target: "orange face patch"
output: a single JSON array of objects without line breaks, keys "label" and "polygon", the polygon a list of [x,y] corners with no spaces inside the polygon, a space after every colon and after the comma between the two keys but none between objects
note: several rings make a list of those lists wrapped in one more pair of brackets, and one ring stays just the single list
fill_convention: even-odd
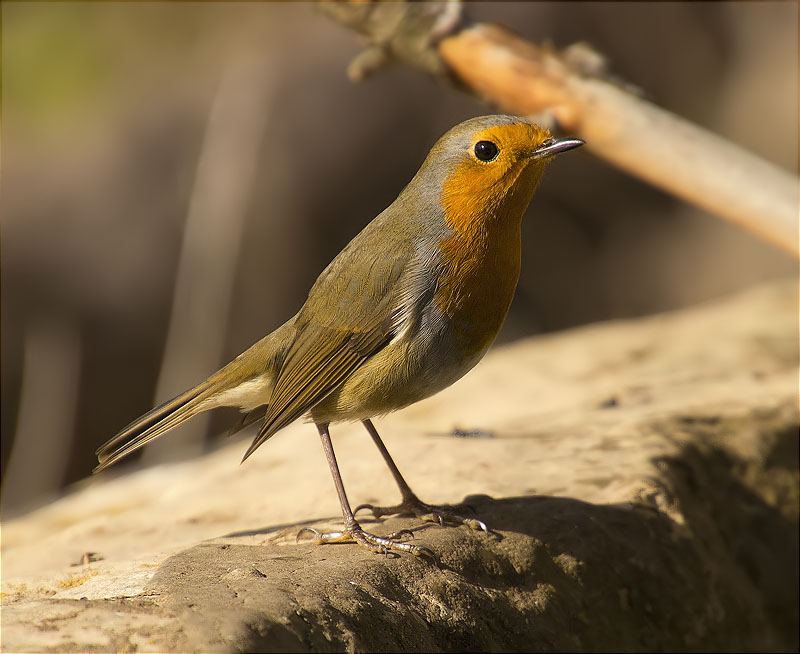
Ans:
[{"label": "orange face patch", "polygon": [[[499,125],[476,131],[473,136],[465,157],[448,176],[443,185],[442,192],[442,199],[446,212],[455,216],[462,213],[456,205],[464,201],[478,200],[489,209],[509,192],[522,170],[536,163],[529,158],[539,146],[550,137],[549,131],[534,125],[523,123],[508,125]],[[497,149],[495,157],[488,161],[479,160],[476,150],[476,145],[484,143],[494,145]]]}]

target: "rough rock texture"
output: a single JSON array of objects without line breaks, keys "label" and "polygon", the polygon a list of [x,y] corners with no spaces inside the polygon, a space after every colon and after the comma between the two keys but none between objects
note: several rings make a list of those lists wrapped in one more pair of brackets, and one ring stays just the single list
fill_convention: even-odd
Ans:
[{"label": "rough rock texture", "polygon": [[[315,546],[294,537],[302,526],[337,526],[338,506],[314,429],[299,423],[282,432],[239,469],[242,440],[197,460],[93,478],[64,498],[3,526],[2,646],[5,651],[427,651],[724,650],[781,651],[798,650],[798,423],[797,283],[759,287],[734,298],[672,314],[592,326],[496,349],[470,376],[434,398],[376,423],[410,483],[427,502],[467,501],[493,531],[488,536],[462,527],[439,527],[408,518],[363,522],[380,534],[412,527],[417,541],[436,551],[437,561],[375,555],[352,545]],[[366,435],[357,425],[342,425],[332,431],[348,492],[354,503],[395,501],[397,493]],[[71,567],[89,550],[104,559]],[[476,431],[481,438],[453,437],[454,428]]]}]

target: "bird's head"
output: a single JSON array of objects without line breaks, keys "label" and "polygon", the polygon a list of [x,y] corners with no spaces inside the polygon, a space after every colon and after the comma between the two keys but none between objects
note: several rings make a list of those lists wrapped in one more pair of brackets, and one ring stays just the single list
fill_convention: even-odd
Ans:
[{"label": "bird's head", "polygon": [[523,118],[505,115],[493,115],[474,118],[458,124],[441,137],[431,150],[418,174],[423,192],[439,194],[439,200],[450,223],[450,217],[456,220],[475,219],[479,213],[486,220],[492,215],[510,213],[521,216],[530,201],[546,165],[555,155],[583,145],[583,140],[568,138],[553,138],[548,130]]}]

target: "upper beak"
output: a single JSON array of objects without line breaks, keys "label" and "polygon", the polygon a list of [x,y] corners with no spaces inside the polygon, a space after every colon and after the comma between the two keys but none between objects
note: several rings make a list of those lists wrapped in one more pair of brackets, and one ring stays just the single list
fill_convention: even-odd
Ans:
[{"label": "upper beak", "polygon": [[571,138],[550,138],[545,141],[529,155],[530,158],[537,159],[546,158],[581,146],[585,144],[584,140]]}]

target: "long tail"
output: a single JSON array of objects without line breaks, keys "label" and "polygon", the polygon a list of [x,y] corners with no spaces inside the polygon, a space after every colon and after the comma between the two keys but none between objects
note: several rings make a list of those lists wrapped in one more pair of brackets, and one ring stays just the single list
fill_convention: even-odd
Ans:
[{"label": "long tail", "polygon": [[259,341],[205,381],[159,406],[133,421],[97,450],[99,464],[92,472],[99,472],[151,442],[182,423],[200,413],[220,406],[232,406],[240,408],[245,414],[241,421],[233,428],[234,432],[262,418],[271,395],[273,380],[282,362],[294,331],[294,317],[279,328]]},{"label": "long tail", "polygon": [[207,402],[218,390],[209,379],[159,406],[133,421],[96,451],[99,463],[94,469],[93,473],[99,472],[151,442],[168,431],[196,415],[213,407]]}]

